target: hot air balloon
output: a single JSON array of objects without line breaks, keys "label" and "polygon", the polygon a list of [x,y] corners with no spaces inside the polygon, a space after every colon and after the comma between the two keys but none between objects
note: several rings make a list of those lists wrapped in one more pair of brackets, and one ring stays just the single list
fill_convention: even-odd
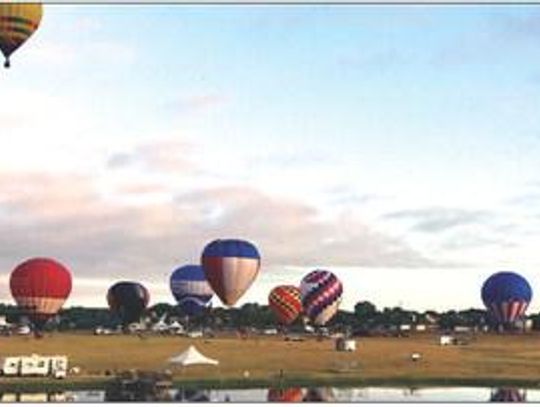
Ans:
[{"label": "hot air balloon", "polygon": [[10,285],[11,293],[20,308],[28,317],[35,327],[37,332],[41,331],[46,322],[51,318],[56,315],[70,294],[72,287],[72,282],[71,275],[67,268],[57,261],[49,258],[32,258],[18,265],[12,272],[10,276]]},{"label": "hot air balloon", "polygon": [[528,282],[520,275],[514,272],[508,271],[502,271],[494,274],[487,279],[483,285],[481,293],[483,302],[491,316],[502,326],[511,328],[516,320],[523,316],[532,297],[532,290]]},{"label": "hot air balloon", "polygon": [[302,402],[304,397],[304,391],[300,388],[297,387],[293,388],[269,388],[267,396],[267,400],[271,402],[279,402],[283,403],[292,402]]},{"label": "hot air balloon", "polygon": [[280,323],[287,325],[291,324],[299,316],[302,311],[302,303],[300,290],[297,287],[289,285],[281,285],[272,289],[268,297],[269,306],[272,310]]},{"label": "hot air balloon", "polygon": [[306,275],[301,282],[300,289],[302,298],[302,302],[305,314],[310,318],[315,325],[321,326],[326,324],[336,313],[339,307],[341,301],[343,289],[341,281],[330,271],[322,270],[315,270]]},{"label": "hot air balloon", "polygon": [[42,16],[42,5],[38,3],[12,3],[0,3],[0,48],[5,58],[5,62],[4,67],[9,68],[10,64],[9,59],[12,53],[18,49],[37,29],[40,23]]},{"label": "hot air balloon", "polygon": [[197,265],[186,265],[176,269],[171,276],[170,281],[170,285],[171,291],[183,312],[189,316],[194,316],[200,314],[204,309],[208,307],[211,299],[214,293],[207,281],[202,267]]},{"label": "hot air balloon", "polygon": [[214,240],[205,247],[202,256],[201,263],[207,279],[212,289],[225,305],[229,306],[233,306],[252,284],[258,274],[260,267],[260,256],[258,250],[252,243],[243,240],[229,239],[224,240]]},{"label": "hot air balloon", "polygon": [[112,312],[113,312],[119,316],[125,328],[128,324],[139,321],[149,302],[149,294],[146,288],[141,284],[137,282],[121,281],[123,282],[118,282],[109,288],[107,295],[107,301]]}]

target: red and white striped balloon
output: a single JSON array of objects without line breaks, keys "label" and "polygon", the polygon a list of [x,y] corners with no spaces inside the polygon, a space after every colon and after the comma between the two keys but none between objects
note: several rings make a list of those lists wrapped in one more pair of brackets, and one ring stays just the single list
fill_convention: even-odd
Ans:
[{"label": "red and white striped balloon", "polygon": [[72,286],[71,274],[67,268],[57,261],[49,258],[34,258],[26,261],[17,266],[12,272],[10,276],[10,285],[11,293],[21,310],[26,313],[32,322],[39,328],[49,319],[55,315],[61,308],[71,292]]}]

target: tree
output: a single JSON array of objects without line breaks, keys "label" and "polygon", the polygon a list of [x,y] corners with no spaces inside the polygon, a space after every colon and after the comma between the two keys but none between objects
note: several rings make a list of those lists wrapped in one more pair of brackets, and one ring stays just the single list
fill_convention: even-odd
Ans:
[{"label": "tree", "polygon": [[361,321],[369,320],[377,316],[377,311],[376,306],[368,301],[357,302],[354,308],[354,313],[357,319]]}]

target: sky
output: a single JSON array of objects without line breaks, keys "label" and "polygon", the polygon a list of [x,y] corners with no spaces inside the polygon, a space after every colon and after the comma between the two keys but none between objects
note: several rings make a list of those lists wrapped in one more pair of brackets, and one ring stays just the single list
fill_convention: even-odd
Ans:
[{"label": "sky", "polygon": [[[479,288],[488,276],[500,270],[517,270],[535,288],[540,286],[540,176],[538,172],[540,157],[540,10],[537,6],[256,5],[45,5],[40,29],[12,56],[12,67],[0,73],[0,301],[10,302],[9,274],[22,260],[38,256],[55,257],[71,270],[75,284],[67,305],[106,306],[106,289],[117,280],[138,280],[149,288],[152,303],[173,301],[167,280],[177,266],[199,262],[204,245],[217,238],[243,238],[256,244],[262,256],[261,273],[237,305],[249,302],[267,303],[268,292],[277,284],[299,284],[302,277],[316,267],[333,271],[344,283],[342,308],[351,310],[358,301],[371,301],[380,308],[398,306],[419,310],[482,307]],[[540,301],[533,297],[529,310],[540,312]]]}]

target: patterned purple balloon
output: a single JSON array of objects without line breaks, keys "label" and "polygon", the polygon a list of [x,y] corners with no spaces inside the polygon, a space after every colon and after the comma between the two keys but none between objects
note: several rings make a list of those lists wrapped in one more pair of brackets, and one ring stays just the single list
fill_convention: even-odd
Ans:
[{"label": "patterned purple balloon", "polygon": [[342,298],[343,288],[341,281],[330,271],[322,270],[315,270],[306,275],[301,281],[300,288],[304,310],[305,314],[309,317],[314,324],[321,326],[326,324],[337,312]]}]

